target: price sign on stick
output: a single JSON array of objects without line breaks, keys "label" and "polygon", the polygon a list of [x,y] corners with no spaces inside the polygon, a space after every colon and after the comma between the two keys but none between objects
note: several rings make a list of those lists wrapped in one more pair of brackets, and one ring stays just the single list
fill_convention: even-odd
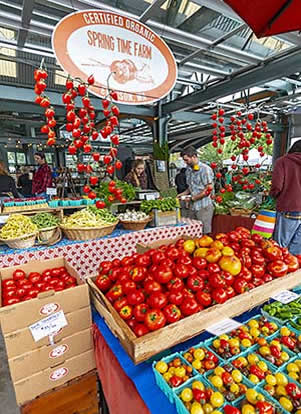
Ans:
[{"label": "price sign on stick", "polygon": [[211,327],[206,328],[206,330],[214,335],[218,336],[220,335],[236,329],[240,326],[242,325],[242,324],[232,319],[228,318],[227,318],[215,324],[210,326]]},{"label": "price sign on stick", "polygon": [[280,302],[284,304],[287,304],[299,298],[300,295],[288,290],[284,290],[272,296],[271,297],[275,300]]},{"label": "price sign on stick", "polygon": [[62,310],[55,313],[29,326],[32,335],[35,342],[36,342],[45,337],[53,335],[62,328],[68,324],[63,311]]}]

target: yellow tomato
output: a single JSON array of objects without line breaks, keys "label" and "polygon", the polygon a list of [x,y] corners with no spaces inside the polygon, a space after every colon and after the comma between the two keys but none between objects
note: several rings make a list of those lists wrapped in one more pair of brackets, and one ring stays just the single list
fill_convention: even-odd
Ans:
[{"label": "yellow tomato", "polygon": [[254,414],[255,412],[255,407],[253,407],[253,406],[249,404],[245,404],[244,406],[243,404],[242,410],[242,414]]},{"label": "yellow tomato", "polygon": [[267,383],[268,384],[274,386],[278,383],[277,382],[276,377],[270,374],[268,374],[265,379],[265,380]]},{"label": "yellow tomato", "polygon": [[248,378],[252,383],[257,384],[260,382],[258,377],[256,375],[252,374],[251,373],[248,377]]},{"label": "yellow tomato", "polygon": [[214,240],[209,236],[205,235],[203,236],[199,239],[198,240],[198,246],[203,247],[209,247],[213,242]]},{"label": "yellow tomato", "polygon": [[217,388],[221,388],[223,386],[223,382],[222,378],[216,375],[212,377],[211,380],[210,380],[214,387],[215,386]]},{"label": "yellow tomato", "polygon": [[270,325],[273,331],[279,330],[278,329],[278,325],[277,327],[276,323],[272,322],[270,322]]},{"label": "yellow tomato", "polygon": [[246,367],[248,364],[248,360],[244,357],[239,357],[238,360],[242,366],[242,367]]},{"label": "yellow tomato", "polygon": [[202,362],[198,359],[197,359],[192,362],[192,366],[197,370],[201,369],[202,365]]},{"label": "yellow tomato", "polygon": [[234,393],[235,395],[239,393],[240,389],[238,384],[234,383],[235,384],[231,384],[230,388],[230,392]]},{"label": "yellow tomato", "polygon": [[283,362],[287,362],[290,358],[287,352],[283,351],[282,350],[280,358]]},{"label": "yellow tomato", "polygon": [[284,409],[289,412],[291,412],[293,409],[293,405],[291,401],[288,398],[282,397],[279,400],[279,402]]},{"label": "yellow tomato", "polygon": [[264,372],[266,372],[268,369],[267,364],[265,362],[260,360],[257,364],[258,367]]},{"label": "yellow tomato", "polygon": [[249,321],[248,324],[250,328],[259,328],[259,324],[257,320],[255,319],[253,319]]},{"label": "yellow tomato", "polygon": [[224,402],[224,398],[222,394],[219,392],[215,392],[211,395],[210,399],[210,403],[211,403],[213,407],[218,408],[222,406]]},{"label": "yellow tomato", "polygon": [[193,354],[195,359],[202,360],[205,358],[205,351],[201,348],[197,349],[193,352],[195,353]]},{"label": "yellow tomato", "polygon": [[260,336],[260,333],[259,329],[255,328],[251,328],[250,331],[251,336],[254,338],[256,338]]},{"label": "yellow tomato", "polygon": [[240,272],[242,267],[241,260],[240,262],[239,258],[234,255],[232,256],[221,256],[223,257],[219,260],[219,264],[222,270],[227,271],[233,275],[233,276],[237,276]]},{"label": "yellow tomato", "polygon": [[221,376],[225,371],[226,370],[222,367],[219,366],[214,369],[214,374],[218,376]]},{"label": "yellow tomato", "polygon": [[250,364],[252,365],[257,363],[259,361],[259,357],[255,354],[251,354],[247,356],[247,359],[249,363]]},{"label": "yellow tomato", "polygon": [[293,379],[297,381],[299,381],[299,375],[295,372],[289,372],[288,375]]},{"label": "yellow tomato", "polygon": [[223,334],[219,336],[219,339],[229,340],[229,336],[227,334]]},{"label": "yellow tomato", "polygon": [[220,348],[220,341],[221,340],[217,339],[213,341],[213,347],[216,349]]},{"label": "yellow tomato", "polygon": [[248,389],[247,390],[245,395],[247,400],[247,401],[251,403],[251,404],[255,404],[257,400],[258,392],[254,389],[250,388]]},{"label": "yellow tomato", "polygon": [[284,385],[278,385],[275,390],[275,392],[276,396],[280,397],[281,396],[286,396],[287,394],[286,390]]},{"label": "yellow tomato", "polygon": [[289,363],[287,366],[287,371],[291,373],[291,372],[295,372],[295,373],[299,372],[299,368],[297,364],[295,363]]},{"label": "yellow tomato", "polygon": [[184,388],[181,393],[180,395],[181,399],[185,402],[190,402],[193,398],[193,393],[191,389],[189,388]]},{"label": "yellow tomato", "polygon": [[242,345],[246,348],[248,348],[252,346],[252,342],[248,339],[243,339],[241,343],[242,343]]},{"label": "yellow tomato", "polygon": [[195,242],[192,240],[186,240],[183,245],[184,250],[189,253],[193,253],[195,249]]},{"label": "yellow tomato", "polygon": [[262,356],[266,356],[271,354],[270,348],[267,346],[263,346],[259,348],[259,352]]},{"label": "yellow tomato", "polygon": [[204,384],[200,381],[197,380],[193,382],[192,385],[192,389],[198,389],[202,391],[206,390],[205,389],[205,388]]},{"label": "yellow tomato", "polygon": [[210,246],[210,248],[217,248],[219,250],[223,250],[224,248],[224,246],[222,242],[218,240],[215,240]]},{"label": "yellow tomato", "polygon": [[203,408],[202,408],[201,404],[197,402],[193,402],[191,407],[190,412],[192,414],[204,414]]},{"label": "yellow tomato", "polygon": [[286,327],[282,327],[280,330],[280,335],[283,336],[290,336],[290,332],[291,333],[289,329]]},{"label": "yellow tomato", "polygon": [[222,414],[221,411],[217,410],[215,410],[211,413],[214,414]]},{"label": "yellow tomato", "polygon": [[265,401],[265,397],[260,393],[258,393],[257,397],[257,401]]},{"label": "yellow tomato", "polygon": [[163,361],[159,361],[159,363],[158,361],[155,367],[158,372],[162,374],[166,373],[168,369],[168,367],[167,363]]},{"label": "yellow tomato", "polygon": [[223,248],[222,251],[223,256],[234,256],[235,252],[234,251],[231,247],[227,246]]},{"label": "yellow tomato", "polygon": [[233,379],[236,383],[240,383],[242,380],[242,374],[239,370],[235,369],[234,369],[231,374]]},{"label": "yellow tomato", "polygon": [[180,378],[182,378],[186,375],[186,371],[184,367],[177,367],[175,370],[175,375]]},{"label": "yellow tomato", "polygon": [[230,347],[239,347],[240,342],[238,338],[231,338],[233,339],[229,339],[229,343]]},{"label": "yellow tomato", "polygon": [[277,383],[277,385],[282,385],[284,386],[288,384],[288,381],[286,376],[282,373],[276,373],[275,375]]},{"label": "yellow tomato", "polygon": [[195,250],[194,253],[194,257],[200,257],[205,258],[209,249],[207,248],[199,248]]},{"label": "yellow tomato", "polygon": [[168,382],[173,375],[169,372],[167,372],[163,374],[163,378]]},{"label": "yellow tomato", "polygon": [[[297,361],[296,359],[294,363],[299,367],[297,368],[301,369],[301,359],[297,359]],[[300,339],[298,337],[298,341],[299,340],[301,341],[301,337]]]},{"label": "yellow tomato", "polygon": [[261,330],[262,334],[267,335],[265,336],[269,335],[270,331],[269,332],[269,328],[264,326]]},{"label": "yellow tomato", "polygon": [[279,348],[277,349],[281,350],[282,347],[280,342],[277,340],[272,340],[270,343],[270,345],[274,345],[275,346]]},{"label": "yellow tomato", "polygon": [[211,404],[207,403],[202,406],[204,407],[202,407],[205,414],[212,414],[213,410],[213,408]]}]

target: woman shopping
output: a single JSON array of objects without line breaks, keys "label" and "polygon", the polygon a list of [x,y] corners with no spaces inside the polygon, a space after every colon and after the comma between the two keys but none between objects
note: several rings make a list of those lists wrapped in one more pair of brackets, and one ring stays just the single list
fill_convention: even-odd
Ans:
[{"label": "woman shopping", "polygon": [[0,161],[0,200],[2,200],[9,197],[14,197],[18,199],[19,195],[17,191],[14,179],[9,175],[5,167],[4,161]]},{"label": "woman shopping", "polygon": [[35,160],[38,164],[39,166],[37,170],[34,175],[32,185],[32,193],[37,196],[41,196],[45,197],[46,195],[47,188],[51,188],[52,186],[52,173],[50,168],[46,161],[46,159],[45,154],[41,152],[37,152],[34,156]]},{"label": "woman shopping", "polygon": [[147,189],[147,176],[145,172],[145,168],[144,161],[142,160],[135,160],[133,163],[131,171],[128,173],[124,179],[127,183],[131,184],[135,187],[138,187],[144,190]]}]

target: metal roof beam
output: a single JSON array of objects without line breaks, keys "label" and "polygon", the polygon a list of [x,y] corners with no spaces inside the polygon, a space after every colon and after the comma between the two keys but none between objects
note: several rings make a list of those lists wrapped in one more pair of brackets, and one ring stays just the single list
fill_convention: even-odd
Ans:
[{"label": "metal roof beam", "polygon": [[25,44],[30,24],[32,16],[32,14],[35,4],[35,0],[23,0],[23,5],[22,9],[21,22],[22,27],[23,28],[19,29],[17,44],[22,47]]},{"label": "metal roof beam", "polygon": [[153,0],[152,4],[141,14],[139,18],[140,22],[144,23],[148,21],[147,20],[155,14],[158,8],[159,8],[164,4],[166,0]]},{"label": "metal roof beam", "polygon": [[190,16],[185,19],[181,24],[177,26],[178,29],[192,33],[196,33],[204,27],[216,19],[219,15],[218,13],[210,9],[205,7],[202,7]]},{"label": "metal roof beam", "polygon": [[204,91],[198,91],[177,99],[168,103],[162,105],[162,111],[163,115],[167,115],[171,113],[195,107],[196,106],[207,102],[214,101],[217,99],[251,87],[260,85],[278,78],[280,73],[283,76],[288,75],[299,70],[301,70],[300,47],[296,47],[291,50],[285,52],[265,60],[265,61],[258,65],[237,71],[225,80],[217,82],[214,86],[209,87]]}]

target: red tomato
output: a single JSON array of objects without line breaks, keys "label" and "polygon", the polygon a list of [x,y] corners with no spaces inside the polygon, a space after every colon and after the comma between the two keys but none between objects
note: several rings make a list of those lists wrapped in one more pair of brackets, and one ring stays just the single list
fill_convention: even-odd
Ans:
[{"label": "red tomato", "polygon": [[162,287],[158,282],[154,281],[149,281],[144,284],[144,288],[146,293],[151,294],[153,293],[162,291]]},{"label": "red tomato", "polygon": [[175,276],[180,278],[183,279],[188,277],[189,275],[189,269],[188,265],[179,263],[181,264],[177,264],[177,265],[174,270],[174,272]]},{"label": "red tomato", "polygon": [[134,282],[141,282],[146,277],[147,271],[146,267],[142,267],[138,266],[132,269],[130,273],[131,277]]},{"label": "red tomato", "polygon": [[166,252],[166,256],[169,258],[173,261],[177,260],[179,258],[180,254],[178,248],[174,247],[170,247]]},{"label": "red tomato", "polygon": [[120,317],[124,320],[127,320],[131,318],[132,316],[133,311],[131,306],[130,305],[126,305],[122,307],[119,312]]},{"label": "red tomato", "polygon": [[136,322],[135,318],[131,318],[131,319],[126,321],[126,322],[131,329],[134,330],[134,329],[137,324],[137,320]]},{"label": "red tomato", "polygon": [[182,253],[177,261],[177,266],[182,264],[187,265],[188,265],[192,264],[192,260],[188,254],[186,254]]},{"label": "red tomato", "polygon": [[186,288],[184,288],[182,292],[183,294],[184,299],[189,298],[194,298],[194,294],[190,289]]},{"label": "red tomato", "polygon": [[16,289],[14,297],[15,296],[19,298],[22,298],[23,297],[27,294],[27,290],[26,290],[22,287],[20,287]]},{"label": "red tomato", "polygon": [[48,283],[45,283],[45,285],[42,291],[53,291],[54,289],[54,287],[49,285]]},{"label": "red tomato", "polygon": [[19,281],[19,280],[27,278],[26,277],[26,275],[24,271],[20,269],[18,269],[13,272],[13,278],[15,281]]},{"label": "red tomato", "polygon": [[259,265],[252,265],[250,270],[253,276],[253,277],[260,278],[264,275],[265,271],[265,268],[263,266]]},{"label": "red tomato", "polygon": [[233,284],[235,279],[233,275],[226,271],[222,271],[221,276],[227,286],[232,286]]},{"label": "red tomato", "polygon": [[112,302],[113,302],[117,299],[123,295],[122,285],[120,284],[115,284],[114,286],[110,288],[110,290],[106,293],[106,297]]},{"label": "red tomato", "polygon": [[42,277],[42,281],[46,283],[50,283],[49,282],[52,278],[53,277],[49,274],[44,274],[43,272]]},{"label": "red tomato", "polygon": [[112,268],[113,267],[112,262],[108,261],[102,261],[100,264],[99,269],[98,269],[101,274],[105,274],[109,272]]},{"label": "red tomato", "polygon": [[146,254],[141,254],[141,256],[140,254],[136,260],[136,263],[138,266],[147,267],[150,265],[151,261],[150,256]]},{"label": "red tomato", "polygon": [[22,287],[27,292],[31,289],[33,288],[33,284],[26,279],[26,283],[21,283],[23,284],[19,287]]},{"label": "red tomato", "polygon": [[211,305],[212,303],[212,299],[210,294],[205,292],[201,292],[201,291],[196,293],[196,298],[199,304],[203,306],[203,307],[207,307]]},{"label": "red tomato", "polygon": [[46,285],[45,282],[37,282],[35,286],[39,291],[43,291],[43,289],[44,289]]},{"label": "red tomato", "polygon": [[161,310],[157,309],[153,309],[148,311],[145,318],[145,324],[148,329],[152,331],[157,330],[161,328],[165,325],[166,321],[166,320],[165,316]]},{"label": "red tomato", "polygon": [[143,303],[142,303],[140,304],[139,304],[134,307],[133,314],[136,320],[140,322],[143,322],[145,319],[146,314],[149,309],[149,307],[147,304]]},{"label": "red tomato", "polygon": [[200,310],[200,306],[197,301],[193,298],[185,298],[180,307],[183,314],[183,315],[188,316],[193,314],[199,311]]},{"label": "red tomato", "polygon": [[282,258],[283,258],[281,249],[278,247],[274,246],[272,247],[268,247],[265,251],[264,253],[267,258],[271,261],[278,260],[282,260]]},{"label": "red tomato", "polygon": [[233,287],[236,293],[240,294],[246,292],[248,289],[248,282],[244,279],[241,277],[236,277],[234,282]]},{"label": "red tomato", "polygon": [[155,264],[159,264],[165,260],[166,258],[165,254],[161,251],[155,251],[155,253],[153,253],[151,257],[152,259],[152,263]]},{"label": "red tomato", "polygon": [[288,266],[288,273],[290,273],[298,270],[300,266],[299,267],[299,263],[298,258],[290,254],[287,254],[285,258],[284,257],[284,261]]},{"label": "red tomato", "polygon": [[52,276],[52,270],[50,269],[45,269],[42,273],[42,278],[44,279],[45,276],[50,277]]},{"label": "red tomato", "polygon": [[2,288],[8,287],[11,286],[16,287],[16,284],[14,280],[12,279],[4,279],[6,280],[2,280]]},{"label": "red tomato", "polygon": [[270,274],[266,273],[262,278],[262,280],[265,282],[263,283],[267,283],[273,280],[273,278]]},{"label": "red tomato", "polygon": [[62,276],[60,275],[63,273],[61,269],[62,268],[55,268],[51,269],[51,276],[56,277]]},{"label": "red tomato", "polygon": [[249,256],[251,253],[251,248],[247,247],[245,247],[240,250],[240,255],[245,255]]},{"label": "red tomato", "polygon": [[17,295],[17,290],[19,291],[21,289],[24,291],[24,295],[25,294],[25,290],[21,288],[19,288],[14,287],[10,286],[8,290],[4,290],[3,293],[3,298],[6,299],[14,297],[19,297],[18,293]]},{"label": "red tomato", "polygon": [[159,267],[158,272],[155,274],[154,275],[155,280],[159,283],[164,284],[166,284],[172,279],[173,275],[172,269],[164,264],[161,264]]},{"label": "red tomato", "polygon": [[28,280],[33,284],[35,284],[41,281],[41,274],[37,272],[30,272],[28,276]]},{"label": "red tomato", "polygon": [[243,248],[251,248],[255,247],[255,242],[253,240],[249,239],[245,239],[243,240],[242,240],[241,244]]},{"label": "red tomato", "polygon": [[224,288],[220,287],[218,288],[213,290],[212,295],[212,297],[213,301],[219,304],[222,304],[226,302],[228,298],[227,293],[227,292]]},{"label": "red tomato", "polygon": [[184,296],[182,292],[180,291],[175,291],[177,292],[172,291],[168,296],[168,301],[173,304],[178,305],[178,306],[181,305],[184,299]]},{"label": "red tomato", "polygon": [[269,263],[268,266],[269,273],[271,273],[273,277],[282,277],[286,275],[288,271],[288,266],[284,261],[280,260],[276,260]]},{"label": "red tomato", "polygon": [[193,266],[199,270],[201,270],[206,269],[207,265],[207,262],[205,258],[198,257],[194,257],[192,262]]},{"label": "red tomato", "polygon": [[239,255],[239,257],[244,267],[249,268],[247,269],[251,268],[252,264],[252,260],[250,256],[248,255]]},{"label": "red tomato", "polygon": [[123,291],[127,296],[127,294],[132,292],[136,290],[137,288],[136,283],[132,280],[127,280],[123,282],[122,283]]},{"label": "red tomato", "polygon": [[115,259],[110,263],[112,263],[112,267],[115,268],[120,267],[121,263],[121,260],[117,259]]},{"label": "red tomato", "polygon": [[134,259],[133,258],[129,256],[125,256],[121,261],[121,265],[122,267],[126,266],[130,266],[134,263]]},{"label": "red tomato", "polygon": [[211,274],[209,278],[209,284],[214,288],[222,288],[226,286],[226,282],[225,281],[219,273],[213,273],[215,274]]},{"label": "red tomato", "polygon": [[144,324],[140,323],[138,325],[137,323],[135,327],[134,328],[134,333],[135,333],[137,337],[139,337],[143,336],[149,332],[149,330]]},{"label": "red tomato", "polygon": [[255,265],[263,266],[265,264],[266,260],[262,255],[254,254],[252,256],[252,264]]},{"label": "red tomato", "polygon": [[235,290],[234,290],[232,286],[227,286],[226,289],[226,291],[228,299],[232,298],[232,297],[236,296]]},{"label": "red tomato", "polygon": [[9,298],[3,301],[3,306],[8,306],[19,303],[20,301],[20,299],[16,297],[12,298]]},{"label": "red tomato", "polygon": [[27,292],[27,296],[29,296],[32,298],[38,297],[37,296],[39,293],[39,289],[38,289],[35,287],[34,287]]},{"label": "red tomato", "polygon": [[200,270],[199,269],[198,274],[203,280],[207,280],[208,279],[210,275],[209,271],[205,270]]},{"label": "red tomato", "polygon": [[193,276],[189,276],[187,280],[187,287],[193,291],[193,292],[197,292],[198,291],[203,290],[203,289],[205,285],[204,281],[200,276],[196,275],[191,275]]},{"label": "red tomato", "polygon": [[77,285],[77,279],[75,277],[68,274],[66,277],[62,277],[62,279],[66,285],[66,286],[73,285]]},{"label": "red tomato", "polygon": [[239,243],[235,242],[232,242],[230,245],[230,246],[235,252],[239,252],[240,251],[240,247]]},{"label": "red tomato", "polygon": [[181,319],[181,312],[179,308],[174,304],[168,304],[163,310],[163,312],[166,318],[167,322],[172,323],[176,322]]},{"label": "red tomato", "polygon": [[207,269],[210,274],[215,273],[220,273],[221,271],[221,269],[217,263],[209,263],[207,267]]},{"label": "red tomato", "polygon": [[128,303],[131,305],[137,305],[144,302],[145,298],[143,293],[141,290],[137,290],[128,294],[127,297]]},{"label": "red tomato", "polygon": [[184,283],[183,283],[182,279],[178,278],[179,277],[174,277],[169,281],[167,285],[167,289],[172,292],[177,292],[181,291],[184,287]]},{"label": "red tomato", "polygon": [[160,292],[155,292],[157,293],[152,293],[149,298],[147,303],[148,303],[150,307],[156,309],[160,309],[164,308],[167,304],[168,302],[167,297],[164,293]]},{"label": "red tomato", "polygon": [[260,244],[263,239],[263,237],[261,235],[257,234],[252,234],[251,238],[256,244]]},{"label": "red tomato", "polygon": [[253,277],[252,273],[249,269],[244,266],[243,266],[239,275],[239,276],[244,278],[247,282],[251,281]]},{"label": "red tomato", "polygon": [[124,306],[128,305],[126,304],[128,303],[126,298],[124,297],[119,297],[114,303],[113,305],[114,307],[117,311],[118,313]]},{"label": "red tomato", "polygon": [[117,268],[111,268],[113,269],[109,270],[108,274],[107,274],[111,281],[114,282],[118,279],[120,274],[121,274],[121,269],[116,267]]},{"label": "red tomato", "polygon": [[232,231],[227,234],[227,238],[228,238],[230,242],[236,242],[241,239],[241,237],[239,233],[235,231]]}]

